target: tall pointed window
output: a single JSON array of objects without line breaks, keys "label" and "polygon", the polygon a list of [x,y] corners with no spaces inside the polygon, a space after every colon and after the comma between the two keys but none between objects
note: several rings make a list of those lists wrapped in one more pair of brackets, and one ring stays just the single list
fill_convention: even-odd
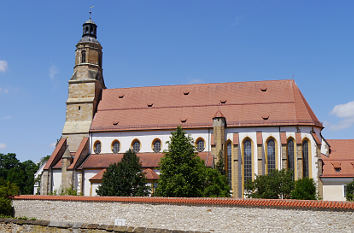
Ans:
[{"label": "tall pointed window", "polygon": [[134,152],[137,153],[140,151],[140,141],[136,139],[132,142],[132,145],[131,145]]},{"label": "tall pointed window", "polygon": [[94,144],[94,150],[95,154],[97,154],[101,153],[101,142],[100,141],[96,141]]},{"label": "tall pointed window", "polygon": [[114,140],[112,143],[112,152],[116,154],[117,153],[119,152],[120,148],[120,144],[118,140]]},{"label": "tall pointed window", "polygon": [[250,181],[252,181],[252,156],[251,141],[248,139],[244,141],[243,150],[243,160],[244,178],[244,184],[245,184]]},{"label": "tall pointed window", "polygon": [[86,63],[86,51],[84,50],[82,50],[81,55],[81,63]]},{"label": "tall pointed window", "polygon": [[309,172],[308,168],[309,158],[308,159],[309,154],[308,141],[306,140],[304,141],[303,142],[302,147],[303,163],[303,177],[307,177],[309,176]]},{"label": "tall pointed window", "polygon": [[267,165],[268,173],[270,173],[273,169],[274,171],[276,167],[275,152],[275,143],[274,139],[269,139],[267,143]]},{"label": "tall pointed window", "polygon": [[227,145],[227,174],[229,185],[231,185],[232,173],[232,146],[231,142],[228,142]]},{"label": "tall pointed window", "polygon": [[291,138],[287,143],[287,159],[288,163],[287,166],[288,169],[293,171],[294,173],[294,155],[295,153],[294,148],[295,150],[294,146],[294,142]]}]

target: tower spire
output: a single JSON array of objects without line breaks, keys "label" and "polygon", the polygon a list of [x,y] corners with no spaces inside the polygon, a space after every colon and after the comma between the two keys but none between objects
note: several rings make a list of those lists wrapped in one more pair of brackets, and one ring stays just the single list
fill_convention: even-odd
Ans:
[{"label": "tower spire", "polygon": [[94,5],[91,5],[89,8],[89,20],[92,20],[92,10],[94,7]]}]

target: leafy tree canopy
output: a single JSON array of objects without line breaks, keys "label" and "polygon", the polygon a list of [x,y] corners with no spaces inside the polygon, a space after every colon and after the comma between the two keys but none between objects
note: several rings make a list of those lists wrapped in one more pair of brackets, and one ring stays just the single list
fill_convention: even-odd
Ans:
[{"label": "leafy tree canopy", "polygon": [[161,159],[160,166],[160,177],[156,191],[156,196],[177,197],[190,197],[213,196],[229,196],[229,189],[226,178],[216,170],[206,167],[201,159],[197,156],[195,148],[192,138],[186,134],[180,126],[174,133],[173,131],[168,144],[168,152],[165,152],[165,156]]},{"label": "leafy tree canopy", "polygon": [[347,201],[354,201],[354,179],[352,182],[347,185],[346,196]]},{"label": "leafy tree canopy", "polygon": [[16,158],[16,154],[13,153],[3,154],[0,153],[0,185],[4,185],[8,182],[13,183],[20,187],[19,192],[21,194],[33,194],[34,177],[34,173],[38,170],[38,166],[30,160],[24,161],[26,162],[21,162]]},{"label": "leafy tree canopy", "polygon": [[288,170],[282,169],[284,170],[275,170],[271,171],[268,175],[257,176],[254,182],[250,182],[245,185],[245,189],[248,197],[257,198],[275,199],[284,198],[290,198],[290,194],[294,187],[293,174],[292,170]]},{"label": "leafy tree canopy", "polygon": [[291,193],[291,197],[292,199],[309,200],[316,200],[316,187],[313,179],[307,178],[309,177],[305,177],[301,179],[296,181],[294,190]]},{"label": "leafy tree canopy", "polygon": [[124,155],[122,159],[119,163],[116,163],[109,166],[103,176],[102,184],[97,190],[97,194],[101,196],[145,196],[149,194],[149,188],[146,184],[146,180],[144,175],[142,169],[139,159],[136,155],[132,150],[128,150]]}]

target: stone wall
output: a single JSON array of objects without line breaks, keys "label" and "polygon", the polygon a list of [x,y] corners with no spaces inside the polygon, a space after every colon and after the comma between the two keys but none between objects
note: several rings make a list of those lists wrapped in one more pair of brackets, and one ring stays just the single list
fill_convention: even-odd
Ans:
[{"label": "stone wall", "polygon": [[13,201],[16,217],[24,216],[48,221],[79,222],[94,224],[114,224],[115,219],[125,219],[127,226],[168,229],[173,230],[219,232],[259,231],[285,232],[354,232],[354,203],[341,202],[283,200],[251,200],[208,198],[143,198],[121,197],[97,197],[43,196],[17,196]]},{"label": "stone wall", "polygon": [[163,229],[158,229],[139,227],[128,227],[124,226],[104,225],[92,224],[76,223],[58,222],[54,222],[39,220],[33,220],[11,219],[6,219],[2,218],[0,221],[0,232],[5,233],[21,232],[22,233],[40,233],[44,232],[63,233],[70,233],[74,232],[79,233],[104,233],[108,232],[127,233],[190,233],[194,233],[190,231],[175,231]]}]

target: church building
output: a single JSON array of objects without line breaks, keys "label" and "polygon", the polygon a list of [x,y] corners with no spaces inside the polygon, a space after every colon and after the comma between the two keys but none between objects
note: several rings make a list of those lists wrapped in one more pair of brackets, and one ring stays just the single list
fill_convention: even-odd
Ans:
[{"label": "church building", "polygon": [[[97,38],[97,25],[90,19],[83,24],[83,32],[81,40],[76,45],[74,73],[68,82],[68,98],[66,102],[66,118],[61,137],[43,170],[41,178],[40,195],[59,193],[71,187],[86,196],[94,196],[106,169],[110,164],[119,162],[128,149],[135,151],[140,159],[147,179],[153,190],[159,177],[159,161],[164,155],[172,131],[180,126],[193,138],[198,155],[210,168],[216,164],[219,152],[223,153],[225,168],[232,190],[233,197],[244,198],[244,184],[258,175],[264,175],[275,169],[293,169],[295,181],[307,176],[314,179],[320,197],[324,196],[323,172],[330,176],[332,171],[338,179],[340,173],[336,172],[339,162],[333,164],[330,160],[331,142],[324,139],[321,133],[323,126],[314,113],[299,89],[294,80],[281,80],[160,86],[108,89],[105,85],[102,70],[102,47]],[[345,182],[353,180],[354,168],[348,165],[348,178]],[[354,167],[354,157],[351,153],[352,162]]]}]

